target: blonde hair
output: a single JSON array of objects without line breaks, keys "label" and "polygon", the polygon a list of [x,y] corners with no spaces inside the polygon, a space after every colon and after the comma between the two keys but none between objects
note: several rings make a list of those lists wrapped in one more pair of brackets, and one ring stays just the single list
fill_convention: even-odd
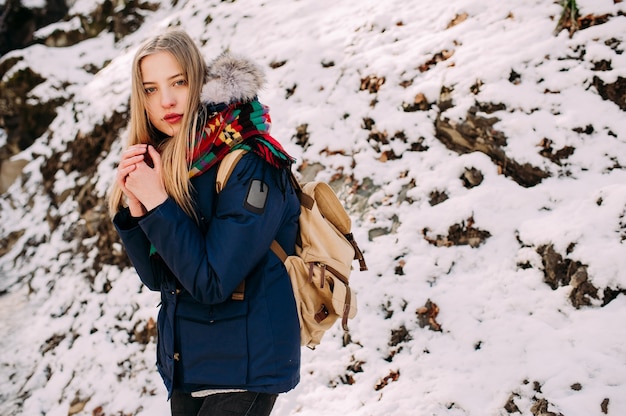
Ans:
[{"label": "blonde hair", "polygon": [[[188,175],[191,149],[195,148],[195,140],[200,104],[200,93],[207,76],[207,66],[197,46],[188,34],[182,30],[172,29],[147,40],[136,53],[132,65],[132,82],[130,104],[130,116],[129,133],[126,147],[136,144],[147,143],[156,147],[161,154],[163,178],[166,191],[189,216],[197,220],[191,193],[191,186]],[[159,132],[150,124],[146,109],[146,94],[144,90],[140,65],[143,58],[158,52],[170,52],[182,69],[190,91],[186,110],[183,117],[182,127],[176,136],[159,143],[158,138]],[[110,191],[108,204],[110,216],[114,216],[125,205],[124,196],[119,185],[115,182]]]}]

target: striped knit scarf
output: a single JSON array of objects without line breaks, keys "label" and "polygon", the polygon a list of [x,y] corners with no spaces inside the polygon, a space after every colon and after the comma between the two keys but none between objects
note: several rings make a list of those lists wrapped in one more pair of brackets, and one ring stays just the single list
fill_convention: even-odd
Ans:
[{"label": "striped knit scarf", "polygon": [[226,107],[214,115],[197,134],[195,148],[193,152],[189,174],[190,178],[204,173],[217,163],[233,148],[241,148],[256,153],[271,165],[278,168],[287,168],[295,161],[269,133],[271,122],[268,107],[255,100],[247,103],[231,105]]}]

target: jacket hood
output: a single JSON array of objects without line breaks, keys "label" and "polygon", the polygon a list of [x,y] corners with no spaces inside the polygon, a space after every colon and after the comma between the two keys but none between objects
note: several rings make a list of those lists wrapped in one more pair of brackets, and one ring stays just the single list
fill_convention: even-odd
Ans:
[{"label": "jacket hood", "polygon": [[265,80],[264,72],[259,66],[250,60],[242,56],[234,55],[226,51],[209,64],[207,74],[207,82],[203,87],[201,94],[201,101],[207,103],[220,103],[231,104],[237,102],[248,102],[254,99],[263,85]]}]

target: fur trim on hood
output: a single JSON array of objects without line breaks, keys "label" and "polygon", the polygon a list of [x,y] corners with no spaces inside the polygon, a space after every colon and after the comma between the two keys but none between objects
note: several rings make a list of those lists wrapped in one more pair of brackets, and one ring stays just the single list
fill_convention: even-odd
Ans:
[{"label": "fur trim on hood", "polygon": [[224,52],[208,65],[207,82],[203,87],[201,94],[201,101],[207,103],[222,103],[231,104],[237,102],[248,102],[254,99],[263,85],[265,80],[263,70],[256,64],[245,57],[234,55]]}]

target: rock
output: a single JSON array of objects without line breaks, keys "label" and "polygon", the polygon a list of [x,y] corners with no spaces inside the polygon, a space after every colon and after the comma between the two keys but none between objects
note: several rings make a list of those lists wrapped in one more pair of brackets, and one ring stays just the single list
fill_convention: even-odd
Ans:
[{"label": "rock", "polygon": [[449,197],[445,191],[434,190],[430,192],[429,199],[429,203],[432,207],[433,206],[437,205],[449,199]]},{"label": "rock", "polygon": [[296,133],[292,136],[292,140],[294,140],[295,144],[305,149],[309,146],[309,141],[310,135],[308,131],[308,125],[309,124],[305,123],[300,125],[296,127]]},{"label": "rock", "polygon": [[400,224],[398,216],[394,214],[391,218],[391,227],[378,227],[372,228],[368,231],[368,235],[369,241],[371,241],[376,238],[382,236],[396,233]]},{"label": "rock", "polygon": [[5,237],[0,240],[0,257],[4,256],[7,253],[12,249],[15,244],[24,234],[26,230],[15,231],[10,233]]},{"label": "rock", "polygon": [[65,100],[57,99],[45,102],[27,100],[28,93],[34,88],[45,81],[41,75],[29,68],[20,69],[12,73],[7,79],[4,75],[22,58],[13,58],[0,63],[0,129],[5,129],[7,136],[7,149],[4,154],[0,154],[0,163],[32,145],[34,141],[46,131],[50,123],[56,116],[56,107],[63,104]]},{"label": "rock", "polygon": [[19,160],[0,161],[0,194],[6,192],[10,186],[21,174],[23,168],[28,162],[24,160],[19,159]]},{"label": "rock", "polygon": [[[550,160],[554,163],[560,166],[562,165],[562,160],[567,158],[571,156],[575,152],[575,148],[569,146],[565,146],[557,151],[553,147],[553,141],[547,138],[543,138],[539,144],[540,150],[539,154],[546,158]],[[576,129],[574,130],[580,133],[585,132],[588,130],[587,129],[578,131]],[[589,128],[593,131],[593,125]]]},{"label": "rock", "polygon": [[602,401],[601,406],[601,410],[603,414],[608,414],[608,410],[609,400],[610,399],[606,398]]},{"label": "rock", "polygon": [[418,93],[415,97],[413,103],[403,103],[402,106],[404,112],[427,111],[432,108],[433,104],[428,102],[426,96],[422,93]]},{"label": "rock", "polygon": [[48,46],[57,47],[67,47],[97,36],[104,31],[112,32],[116,42],[139,28],[144,20],[144,10],[154,11],[159,7],[158,3],[143,2],[131,0],[120,2],[107,0],[99,4],[87,15],[81,15],[65,16],[65,20],[77,19],[79,23],[70,29],[60,27],[39,40]]},{"label": "rock", "polygon": [[572,305],[578,308],[591,305],[591,299],[598,299],[598,290],[588,279],[587,266],[567,258],[563,258],[563,256],[555,251],[553,245],[545,245],[537,248],[537,253],[541,255],[544,271],[544,280],[554,291],[559,287],[568,285],[572,287],[569,297]]},{"label": "rock", "polygon": [[65,0],[47,0],[44,7],[34,7],[28,8],[22,5],[21,0],[5,0],[4,9],[0,14],[0,56],[1,56],[12,50],[21,49],[35,42],[34,35],[35,31],[61,19],[67,14],[68,8]]},{"label": "rock", "polygon": [[399,328],[391,331],[391,336],[390,340],[388,344],[390,346],[397,346],[398,344],[412,340],[412,338],[409,332],[405,326],[401,325]]},{"label": "rock", "polygon": [[548,410],[549,402],[545,399],[538,399],[531,407],[531,413],[535,416],[564,416],[560,413],[555,413]]},{"label": "rock", "polygon": [[593,83],[599,94],[603,99],[614,102],[621,110],[626,111],[626,78],[619,76],[615,82],[611,83],[605,83],[602,79],[597,76],[594,76]]},{"label": "rock", "polygon": [[569,284],[570,278],[567,274],[569,262],[564,262],[563,257],[555,251],[553,245],[543,245],[537,249],[537,253],[541,255],[544,271],[544,282],[546,283],[554,290],[561,286]]},{"label": "rock", "polygon": [[571,286],[575,289],[579,287],[588,280],[588,276],[587,274],[586,267],[582,266],[578,267],[574,273],[570,278],[570,286]]},{"label": "rock", "polygon": [[509,413],[521,413],[520,409],[518,407],[515,403],[514,399],[520,396],[513,393],[512,393],[507,401],[507,402],[504,407],[505,410]]},{"label": "rock", "polygon": [[615,299],[621,294],[626,296],[626,289],[619,288],[619,287],[615,289],[615,288],[606,287],[604,290],[603,297],[602,306],[605,306],[613,300]]},{"label": "rock", "polygon": [[481,230],[474,227],[474,221],[471,216],[465,223],[465,221],[460,224],[455,224],[449,227],[447,236],[438,235],[434,238],[427,235],[429,230],[425,228],[422,233],[424,237],[429,243],[438,247],[446,247],[468,245],[473,248],[476,248],[492,235],[487,231]]},{"label": "rock", "polygon": [[450,95],[451,90],[442,88],[438,105],[440,112],[435,122],[435,135],[447,148],[460,154],[471,153],[477,151],[485,154],[498,166],[504,175],[511,178],[520,185],[526,187],[535,186],[550,175],[542,170],[527,163],[521,164],[506,155],[502,149],[507,143],[507,138],[503,133],[493,128],[494,124],[500,120],[495,117],[484,117],[478,114],[480,112],[489,114],[505,109],[504,105],[487,103],[472,107],[468,110],[466,119],[460,122],[451,121],[444,116],[444,111],[452,106]]},{"label": "rock", "polygon": [[472,167],[473,168],[465,168],[464,172],[460,178],[467,189],[470,189],[477,186],[481,184],[484,178],[481,171],[477,169]]}]

